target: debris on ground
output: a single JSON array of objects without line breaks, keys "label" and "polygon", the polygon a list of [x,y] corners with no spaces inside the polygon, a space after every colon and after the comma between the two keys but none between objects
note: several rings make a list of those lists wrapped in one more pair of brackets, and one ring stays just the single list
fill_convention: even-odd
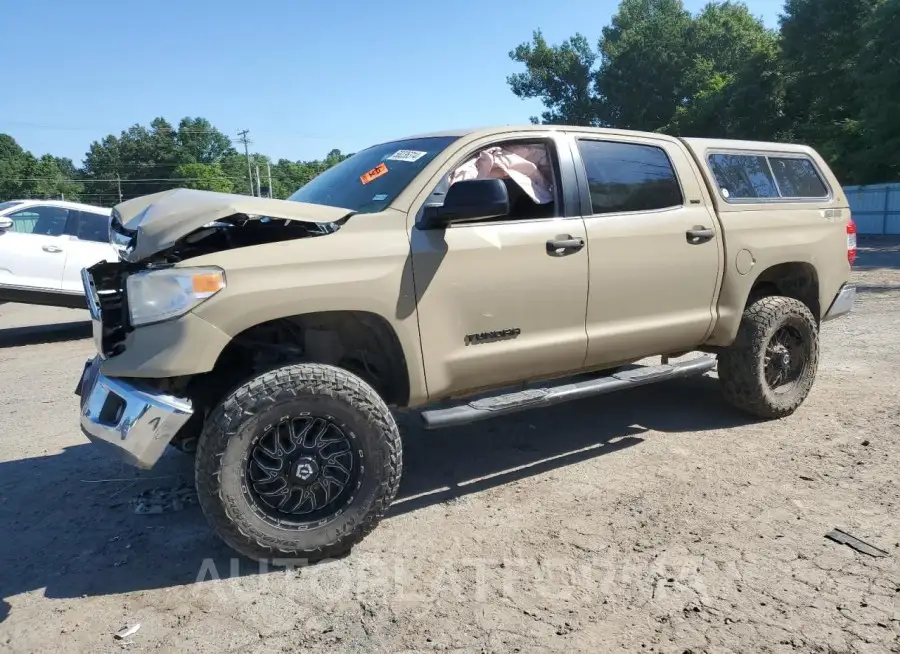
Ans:
[{"label": "debris on ground", "polygon": [[137,633],[141,626],[140,622],[123,628],[114,634],[115,639],[119,640],[123,640],[130,637]]},{"label": "debris on ground", "polygon": [[196,491],[192,484],[186,483],[179,486],[170,488],[162,487],[155,487],[142,492],[132,500],[133,512],[139,514],[161,514],[175,512],[197,503]]},{"label": "debris on ground", "polygon": [[835,527],[832,531],[827,533],[825,537],[838,543],[845,544],[854,549],[864,554],[875,557],[881,557],[888,556],[888,552],[884,551],[865,542]]}]

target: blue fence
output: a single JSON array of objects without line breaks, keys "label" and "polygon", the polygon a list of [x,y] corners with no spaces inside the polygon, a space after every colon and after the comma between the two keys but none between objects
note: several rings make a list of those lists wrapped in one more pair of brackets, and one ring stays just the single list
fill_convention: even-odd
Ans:
[{"label": "blue fence", "polygon": [[900,183],[863,186],[851,186],[843,187],[851,208],[853,219],[856,224],[860,234],[892,235],[900,235]]}]

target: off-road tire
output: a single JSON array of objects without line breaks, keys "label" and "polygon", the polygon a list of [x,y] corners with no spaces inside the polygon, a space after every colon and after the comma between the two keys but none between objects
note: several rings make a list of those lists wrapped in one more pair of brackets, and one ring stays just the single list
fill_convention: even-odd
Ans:
[{"label": "off-road tire", "polygon": [[[340,557],[371,532],[386,513],[397,492],[402,470],[402,446],[398,428],[390,411],[378,394],[362,379],[342,369],[325,365],[301,363],[266,372],[243,384],[223,399],[210,414],[198,442],[195,464],[196,484],[201,508],[212,528],[225,543],[248,558],[276,565]],[[300,528],[283,528],[269,520],[247,491],[244,469],[254,436],[260,428],[279,420],[279,415],[305,412],[324,412],[340,421],[352,436],[352,445],[362,462],[359,485],[347,504],[337,516]]]},{"label": "off-road tire", "polygon": [[[722,391],[726,400],[735,407],[754,416],[767,419],[781,418],[790,415],[804,402],[812,387],[817,369],[819,353],[819,339],[817,322],[807,306],[795,299],[781,296],[768,296],[755,301],[745,309],[735,342],[718,355],[718,374]],[[802,334],[807,346],[807,364],[790,390],[782,393],[775,393],[764,377],[766,348],[775,333],[786,323],[795,328]]]}]

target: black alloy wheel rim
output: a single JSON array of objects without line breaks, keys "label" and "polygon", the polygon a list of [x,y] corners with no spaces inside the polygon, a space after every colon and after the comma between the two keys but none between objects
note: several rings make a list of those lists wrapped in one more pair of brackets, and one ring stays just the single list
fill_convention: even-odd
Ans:
[{"label": "black alloy wheel rim", "polygon": [[776,330],[766,347],[764,361],[764,375],[767,385],[773,392],[780,393],[789,392],[803,376],[808,365],[810,356],[810,346],[800,329],[793,325],[785,324]]},{"label": "black alloy wheel rim", "polygon": [[291,417],[265,428],[251,446],[246,468],[248,491],[259,509],[270,518],[280,523],[304,523],[321,520],[335,514],[347,505],[360,477],[360,461],[344,428],[331,417],[305,414],[299,417]]}]

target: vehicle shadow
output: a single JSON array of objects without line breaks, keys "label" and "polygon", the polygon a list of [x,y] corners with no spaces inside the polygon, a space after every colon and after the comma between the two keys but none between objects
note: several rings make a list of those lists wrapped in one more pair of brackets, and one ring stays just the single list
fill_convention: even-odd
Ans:
[{"label": "vehicle shadow", "polygon": [[607,455],[642,443],[647,431],[670,433],[723,429],[750,423],[749,419],[728,406],[719,394],[716,379],[709,377],[694,377],[492,419],[475,425],[428,431],[419,426],[418,414],[402,416],[404,431],[404,477],[389,516],[399,515],[600,456]]},{"label": "vehicle shadow", "polygon": [[[62,453],[0,463],[0,520],[5,532],[0,549],[0,599],[43,588],[46,598],[97,596],[193,584],[211,578],[251,575],[263,572],[257,564],[239,558],[213,535],[195,503],[180,511],[158,515],[135,514],[129,501],[146,489],[193,486],[192,459],[170,449],[153,471],[142,472],[110,459],[87,443],[66,448]],[[388,518],[599,456],[610,455],[643,442],[648,431],[675,433],[726,428],[745,424],[747,420],[723,404],[713,378],[692,378],[495,419],[478,425],[428,433],[417,426],[418,416],[410,413],[401,418],[404,429],[404,476],[398,498]],[[9,614],[10,604],[0,600],[0,623]]]},{"label": "vehicle shadow", "polygon": [[71,322],[56,323],[0,328],[0,348],[15,347],[45,343],[78,340],[92,337],[92,326],[90,321],[75,321]]}]

